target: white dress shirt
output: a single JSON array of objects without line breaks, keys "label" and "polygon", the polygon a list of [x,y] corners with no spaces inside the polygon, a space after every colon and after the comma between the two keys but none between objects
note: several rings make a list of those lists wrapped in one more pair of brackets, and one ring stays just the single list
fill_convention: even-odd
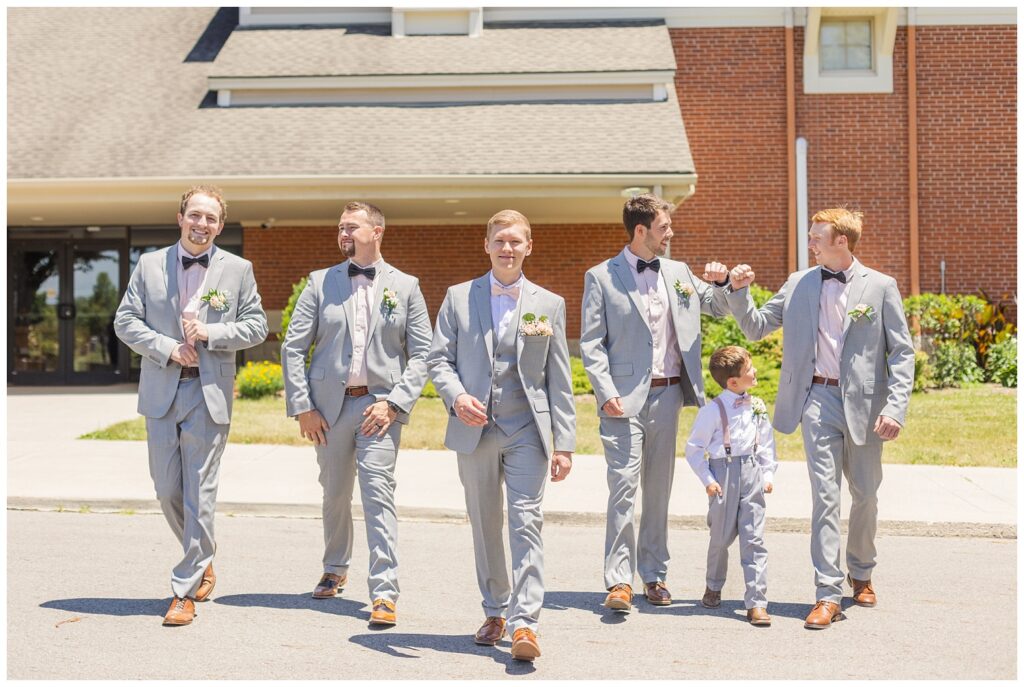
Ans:
[{"label": "white dress shirt", "polygon": [[[723,390],[721,398],[724,403],[730,432],[731,455],[735,457],[753,453],[756,434],[757,444],[756,461],[761,466],[765,483],[772,483],[777,464],[773,429],[767,415],[755,420],[751,404],[734,407],[734,402],[748,394],[739,395],[729,390]],[[726,457],[719,409],[715,401],[709,400],[697,413],[686,447],[686,460],[705,487],[716,481],[709,468],[705,453],[709,459]]]},{"label": "white dress shirt", "polygon": [[[496,296],[492,294],[490,298],[492,326],[496,335],[496,343],[502,339],[515,314],[519,298],[514,299],[507,294]],[[520,297],[523,283],[523,274],[521,273],[519,279],[512,284],[508,285],[501,284],[495,277],[492,270],[489,274],[489,278],[492,289],[496,286],[505,288],[514,287],[520,290]]]},{"label": "white dress shirt", "polygon": [[[347,383],[347,387],[367,386],[368,382],[366,369],[367,337],[369,329],[369,322],[373,306],[374,281],[364,275],[360,274],[349,278],[351,279],[355,321],[349,330],[353,348]],[[375,279],[380,276],[383,260],[380,259],[370,265],[364,266],[352,261],[352,263],[361,268],[372,267],[376,268]]]},{"label": "white dress shirt", "polygon": [[[182,262],[182,257],[198,258],[205,254],[211,260],[215,246],[212,246],[204,252],[194,256],[185,249],[179,240],[177,247],[178,258],[177,263],[177,277],[179,304],[182,319],[195,319],[202,304],[203,287],[209,269],[198,263],[192,264],[186,271]],[[196,341],[188,341],[194,346]],[[197,367],[196,364],[189,367]]]},{"label": "white dress shirt", "polygon": [[823,280],[819,302],[819,319],[817,337],[817,349],[815,359],[815,375],[839,380],[843,329],[844,322],[847,311],[851,281],[858,263],[855,259],[850,267],[842,272],[846,275],[846,284],[834,279]]},{"label": "white dress shirt", "polygon": [[640,299],[646,309],[645,316],[651,332],[653,341],[652,378],[660,378],[680,376],[682,365],[681,356],[674,328],[668,287],[659,272],[647,268],[641,274],[637,269],[638,257],[626,246],[623,250],[622,254],[630,268],[637,286]]}]

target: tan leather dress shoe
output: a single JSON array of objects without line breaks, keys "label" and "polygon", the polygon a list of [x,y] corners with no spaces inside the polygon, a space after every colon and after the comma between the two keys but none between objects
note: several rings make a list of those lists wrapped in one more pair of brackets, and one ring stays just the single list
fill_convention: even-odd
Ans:
[{"label": "tan leather dress shoe", "polygon": [[541,655],[535,633],[530,628],[521,628],[514,631],[511,653],[512,658],[516,660],[527,661],[532,661]]},{"label": "tan leather dress shoe", "polygon": [[854,579],[848,575],[848,579],[853,589],[853,600],[858,606],[869,607],[874,607],[877,603],[877,598],[870,580],[862,581]]},{"label": "tan leather dress shoe", "polygon": [[751,625],[758,626],[771,626],[771,618],[765,608],[755,607],[747,610],[747,618]]},{"label": "tan leather dress shoe", "polygon": [[190,624],[193,620],[195,616],[195,606],[193,600],[189,598],[184,598],[174,597],[163,621],[163,626],[180,626]]},{"label": "tan leather dress shoe", "polygon": [[368,622],[372,625],[396,625],[396,608],[394,603],[382,598],[373,601],[373,609]]},{"label": "tan leather dress shoe", "polygon": [[505,636],[506,619],[502,617],[493,616],[487,617],[484,623],[477,631],[474,636],[474,642],[479,645],[493,646]]},{"label": "tan leather dress shoe", "polygon": [[630,584],[620,583],[614,586],[609,592],[603,604],[607,608],[617,611],[628,612],[631,608],[633,592]]},{"label": "tan leather dress shoe", "polygon": [[805,628],[810,629],[824,629],[829,627],[833,623],[843,619],[840,605],[836,603],[827,601],[818,601],[817,603],[805,620]]},{"label": "tan leather dress shoe", "polygon": [[672,600],[671,595],[665,584],[660,581],[645,583],[645,595],[646,599],[650,604],[658,606],[667,606],[671,604]]},{"label": "tan leather dress shoe", "polygon": [[719,608],[721,604],[721,592],[712,590],[707,587],[701,600],[701,604],[706,608],[713,609]]},{"label": "tan leather dress shoe", "polygon": [[201,583],[195,595],[195,602],[201,602],[208,600],[214,588],[217,579],[211,562],[205,569]]},{"label": "tan leather dress shoe", "polygon": [[341,591],[347,580],[347,576],[343,577],[332,573],[324,573],[321,579],[312,594],[312,597],[318,599],[332,598]]}]

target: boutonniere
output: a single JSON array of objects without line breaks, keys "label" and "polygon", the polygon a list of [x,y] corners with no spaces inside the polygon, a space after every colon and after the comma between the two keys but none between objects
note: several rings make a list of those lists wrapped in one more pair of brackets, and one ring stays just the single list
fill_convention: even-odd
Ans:
[{"label": "boutonniere", "polygon": [[682,298],[684,302],[688,304],[690,296],[693,294],[693,288],[688,284],[684,284],[679,280],[677,279],[674,284],[674,288],[677,293]]},{"label": "boutonniere", "polygon": [[211,288],[208,293],[200,298],[216,311],[221,312],[227,311],[230,306],[230,292],[226,291],[221,292]]},{"label": "boutonniere", "polygon": [[873,318],[875,311],[872,306],[862,303],[853,308],[848,314],[852,321],[859,321],[862,317],[867,316],[869,320]]},{"label": "boutonniere", "polygon": [[751,409],[755,419],[767,418],[768,412],[766,404],[761,398],[751,396]]},{"label": "boutonniere", "polygon": [[397,295],[395,291],[385,288],[382,296],[381,307],[385,310],[386,314],[391,314],[398,305]]},{"label": "boutonniere", "polygon": [[520,333],[524,336],[553,336],[553,330],[546,315],[542,315],[538,318],[534,313],[527,313],[522,316],[522,324],[520,328]]}]

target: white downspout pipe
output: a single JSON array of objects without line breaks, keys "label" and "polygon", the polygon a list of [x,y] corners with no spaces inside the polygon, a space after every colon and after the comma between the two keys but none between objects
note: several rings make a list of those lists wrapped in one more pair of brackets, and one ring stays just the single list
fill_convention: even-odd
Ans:
[{"label": "white downspout pipe", "polygon": [[808,268],[808,249],[806,233],[808,229],[807,166],[807,156],[808,144],[806,138],[800,137],[796,139],[797,215],[797,270],[803,270]]}]

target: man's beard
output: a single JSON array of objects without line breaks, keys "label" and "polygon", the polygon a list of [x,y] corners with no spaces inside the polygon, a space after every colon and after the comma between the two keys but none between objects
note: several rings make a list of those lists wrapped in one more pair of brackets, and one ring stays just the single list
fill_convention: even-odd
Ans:
[{"label": "man's beard", "polygon": [[354,241],[347,244],[343,244],[342,249],[343,254],[348,258],[354,257],[356,251]]}]

